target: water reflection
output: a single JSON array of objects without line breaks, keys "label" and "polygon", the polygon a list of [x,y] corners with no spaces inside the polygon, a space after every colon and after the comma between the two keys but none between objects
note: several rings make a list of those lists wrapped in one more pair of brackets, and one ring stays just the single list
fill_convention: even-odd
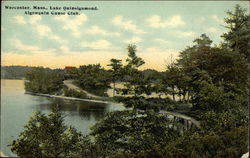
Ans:
[{"label": "water reflection", "polygon": [[[58,99],[55,98],[53,99],[50,98],[50,103],[45,103],[39,104],[37,105],[37,109],[41,111],[51,111],[52,107],[52,105],[58,105],[60,111],[64,113],[67,117],[76,116],[78,116],[82,118],[80,119],[87,120],[91,120],[91,118],[94,118],[95,121],[97,121],[103,118],[105,114],[109,111],[109,108],[108,108],[110,105],[102,103],[85,102],[81,101],[73,101]],[[43,102],[41,99],[39,102]]]},{"label": "water reflection", "polygon": [[16,155],[11,152],[8,144],[11,144],[12,141],[17,138],[20,133],[23,129],[24,125],[28,123],[29,117],[33,115],[34,111],[40,111],[46,114],[51,112],[52,105],[59,105],[59,109],[65,116],[65,123],[66,125],[75,127],[78,131],[85,135],[89,133],[91,128],[95,123],[103,118],[107,112],[125,109],[122,105],[116,104],[106,104],[89,102],[77,101],[73,101],[51,98],[36,96],[25,94],[24,87],[24,80],[1,80],[1,112],[0,151],[4,152],[6,155],[14,157]]}]

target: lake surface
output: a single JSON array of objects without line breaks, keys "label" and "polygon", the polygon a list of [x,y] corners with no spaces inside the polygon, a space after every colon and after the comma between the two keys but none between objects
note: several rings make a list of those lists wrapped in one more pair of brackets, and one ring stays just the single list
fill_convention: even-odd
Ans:
[{"label": "lake surface", "polygon": [[24,80],[1,80],[1,134],[0,139],[1,143],[0,145],[0,149],[5,155],[10,156],[16,156],[10,150],[9,144],[18,137],[19,133],[24,130],[23,126],[28,123],[29,117],[33,115],[35,111],[40,111],[44,113],[49,113],[51,110],[51,105],[55,104],[59,105],[59,108],[65,116],[65,122],[67,125],[71,125],[84,134],[88,134],[90,132],[90,128],[98,121],[104,117],[107,112],[118,110],[122,110],[125,108],[121,105],[117,104],[107,104],[95,103],[79,101],[72,101],[45,97],[29,95],[24,93]]}]

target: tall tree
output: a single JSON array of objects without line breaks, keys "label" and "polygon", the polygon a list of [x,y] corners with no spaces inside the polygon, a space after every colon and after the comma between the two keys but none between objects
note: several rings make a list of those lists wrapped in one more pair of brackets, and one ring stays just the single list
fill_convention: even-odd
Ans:
[{"label": "tall tree", "polygon": [[228,47],[234,51],[243,55],[247,58],[249,56],[250,52],[250,14],[246,12],[248,11],[247,10],[240,7],[240,5],[236,5],[234,11],[227,11],[228,17],[225,18],[225,23],[227,24],[226,28],[229,30],[228,32],[223,34],[222,36],[224,39]]},{"label": "tall tree", "polygon": [[137,96],[143,93],[141,86],[145,84],[143,83],[144,79],[144,75],[137,69],[145,63],[144,60],[136,55],[136,45],[128,45],[127,49],[128,51],[128,58],[126,59],[127,63],[127,65],[123,68],[125,69],[125,73],[128,77],[128,82],[129,83],[125,84],[126,89],[122,89],[123,94],[130,94],[136,96]]},{"label": "tall tree", "polygon": [[135,69],[139,67],[144,64],[145,64],[145,63],[142,58],[141,58],[136,55],[136,50],[137,52],[136,47],[136,45],[128,45],[127,49],[128,51],[128,58],[125,60],[128,62],[128,66],[133,67],[131,68]]},{"label": "tall tree", "polygon": [[110,60],[111,64],[107,65],[110,66],[111,66],[112,70],[111,69],[112,74],[113,90],[113,98],[115,95],[115,88],[116,90],[115,85],[116,81],[121,78],[122,74],[122,65],[121,61],[123,60],[113,59]]}]

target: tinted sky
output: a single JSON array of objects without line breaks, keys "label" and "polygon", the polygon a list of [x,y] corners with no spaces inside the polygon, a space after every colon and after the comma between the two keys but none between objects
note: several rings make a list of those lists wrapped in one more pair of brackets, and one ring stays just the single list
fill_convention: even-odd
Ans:
[{"label": "tinted sky", "polygon": [[[192,41],[203,33],[206,33],[214,42],[214,44],[219,44],[221,40],[220,35],[227,31],[223,26],[224,25],[223,19],[226,15],[226,10],[232,10],[237,3],[243,7],[249,9],[249,5],[247,1],[243,2],[235,1],[230,2],[226,1],[217,2],[211,1],[200,2],[194,1],[182,2],[160,1],[151,1],[137,2],[133,1],[117,2],[106,1],[102,2],[75,1],[73,2],[60,2],[56,1],[52,2],[47,1],[37,2],[2,2],[2,24],[1,28],[2,36],[2,65],[19,65],[42,66],[56,68],[62,68],[67,65],[74,66],[99,63],[103,66],[106,66],[111,58],[116,58],[125,60],[127,53],[126,48],[128,44],[137,44],[137,54],[144,59],[146,63],[143,68],[152,68],[160,70],[164,70],[171,56],[174,58],[178,56],[178,52],[182,50],[187,46],[192,45]],[[79,15],[68,16],[58,15],[25,15],[23,10],[13,10],[5,9],[5,6],[29,6],[31,9],[34,6],[45,7],[49,10],[49,6],[68,7],[97,7],[99,10],[89,11],[81,11]],[[30,9],[31,12],[36,10]]]}]

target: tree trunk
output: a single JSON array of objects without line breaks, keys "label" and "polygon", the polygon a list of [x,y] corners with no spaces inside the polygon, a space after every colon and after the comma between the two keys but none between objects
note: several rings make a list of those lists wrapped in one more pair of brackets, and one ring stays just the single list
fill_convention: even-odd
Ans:
[{"label": "tree trunk", "polygon": [[172,87],[172,93],[173,99],[175,102],[175,94],[174,87]]},{"label": "tree trunk", "polygon": [[113,98],[115,95],[115,82],[113,82]]}]

